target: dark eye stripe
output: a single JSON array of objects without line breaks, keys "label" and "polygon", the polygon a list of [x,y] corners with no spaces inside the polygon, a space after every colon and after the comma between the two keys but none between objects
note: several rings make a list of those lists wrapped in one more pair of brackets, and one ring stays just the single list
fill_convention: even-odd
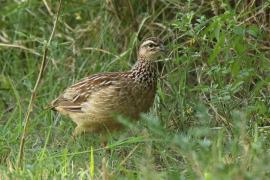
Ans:
[{"label": "dark eye stripe", "polygon": [[157,45],[159,44],[151,43],[153,42],[146,44],[145,47],[151,47],[149,48],[155,47],[159,46]]},{"label": "dark eye stripe", "polygon": [[152,43],[148,45],[151,46],[157,47],[158,45],[159,44]]}]

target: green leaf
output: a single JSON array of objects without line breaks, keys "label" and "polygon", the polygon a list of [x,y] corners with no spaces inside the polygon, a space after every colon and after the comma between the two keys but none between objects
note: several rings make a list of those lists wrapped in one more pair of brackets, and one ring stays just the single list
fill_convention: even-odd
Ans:
[{"label": "green leaf", "polygon": [[208,60],[208,63],[211,64],[212,64],[219,54],[224,46],[225,38],[225,37],[224,33],[221,33],[221,35],[218,41],[215,46],[213,51]]}]

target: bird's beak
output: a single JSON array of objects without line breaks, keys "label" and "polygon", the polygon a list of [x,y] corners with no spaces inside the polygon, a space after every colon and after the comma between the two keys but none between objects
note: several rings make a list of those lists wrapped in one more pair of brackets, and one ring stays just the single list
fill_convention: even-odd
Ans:
[{"label": "bird's beak", "polygon": [[164,44],[160,45],[160,51],[164,53],[166,52],[166,49],[164,45],[162,45]]}]

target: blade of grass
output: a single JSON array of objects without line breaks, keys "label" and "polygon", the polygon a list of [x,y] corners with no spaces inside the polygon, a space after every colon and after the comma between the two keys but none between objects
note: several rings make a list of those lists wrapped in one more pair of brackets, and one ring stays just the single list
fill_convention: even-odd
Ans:
[{"label": "blade of grass", "polygon": [[90,170],[89,168],[90,174],[91,179],[94,179],[94,153],[93,146],[91,146],[90,151],[89,164],[89,166]]}]

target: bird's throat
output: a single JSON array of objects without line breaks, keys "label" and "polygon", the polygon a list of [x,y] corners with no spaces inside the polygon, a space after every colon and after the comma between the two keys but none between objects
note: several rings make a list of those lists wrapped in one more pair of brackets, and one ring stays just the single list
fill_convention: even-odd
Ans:
[{"label": "bird's throat", "polygon": [[147,61],[143,61],[139,60],[134,66],[131,71],[131,78],[132,78],[137,82],[141,83],[145,83],[147,86],[151,86],[156,84],[157,76],[157,64],[154,62]]}]

